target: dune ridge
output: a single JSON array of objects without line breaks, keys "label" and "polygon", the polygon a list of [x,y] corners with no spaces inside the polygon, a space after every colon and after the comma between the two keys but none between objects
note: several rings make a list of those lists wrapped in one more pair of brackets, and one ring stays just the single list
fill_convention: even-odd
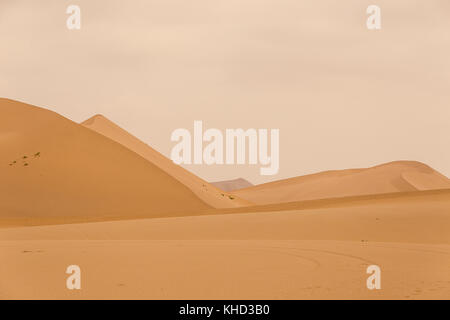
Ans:
[{"label": "dune ridge", "polygon": [[395,161],[368,168],[327,171],[309,175],[280,180],[234,191],[235,195],[258,204],[273,204],[286,202],[364,195],[371,195],[396,192],[420,191],[438,189],[450,189],[450,180],[446,177],[425,164],[415,161]]},{"label": "dune ridge", "polygon": [[102,115],[98,114],[80,123],[82,125],[111,139],[121,144],[132,151],[138,154],[166,172],[185,185],[201,199],[210,205],[217,208],[238,207],[253,204],[249,201],[243,200],[236,196],[230,196],[215,186],[209,183],[180,166],[175,164],[169,159],[125,130],[114,123]]},{"label": "dune ridge", "polygon": [[49,110],[6,99],[0,99],[0,175],[2,179],[0,186],[0,213],[2,219],[11,219],[24,218],[31,219],[71,217],[85,218],[114,216],[138,213],[150,217],[189,214],[211,208],[186,187],[171,176],[145,159],[112,140],[67,119]]}]

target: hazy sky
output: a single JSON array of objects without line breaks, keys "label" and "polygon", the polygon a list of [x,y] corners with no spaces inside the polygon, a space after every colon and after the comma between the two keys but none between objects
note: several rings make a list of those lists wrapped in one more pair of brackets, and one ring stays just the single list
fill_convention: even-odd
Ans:
[{"label": "hazy sky", "polygon": [[[202,120],[205,128],[280,128],[280,170],[277,176],[259,176],[259,166],[186,166],[190,170],[209,181],[243,177],[254,183],[258,183],[325,170],[370,166],[389,161],[404,159],[423,161],[450,177],[450,0],[307,0],[128,0],[0,0],[0,96],[15,99],[48,108],[78,122],[100,112],[168,157],[174,144],[170,139],[171,132],[179,127],[193,130],[193,120]],[[372,4],[381,6],[382,30],[370,32],[366,27],[366,8]],[[72,4],[81,6],[82,30],[69,31],[66,27],[66,8]]]}]

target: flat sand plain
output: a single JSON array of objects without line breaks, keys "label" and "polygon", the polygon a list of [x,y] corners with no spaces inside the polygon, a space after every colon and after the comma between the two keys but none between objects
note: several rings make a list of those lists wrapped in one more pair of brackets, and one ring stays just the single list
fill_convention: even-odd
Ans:
[{"label": "flat sand plain", "polygon": [[[254,299],[450,299],[450,197],[422,199],[422,205],[408,201],[377,201],[377,205],[371,204],[329,208],[162,218],[44,226],[5,228],[0,229],[0,249],[1,259],[0,274],[5,275],[0,282],[0,298],[7,299]],[[82,273],[82,290],[66,290],[66,267],[73,264],[79,265]],[[367,267],[374,264],[381,267],[381,290],[367,290]]]}]

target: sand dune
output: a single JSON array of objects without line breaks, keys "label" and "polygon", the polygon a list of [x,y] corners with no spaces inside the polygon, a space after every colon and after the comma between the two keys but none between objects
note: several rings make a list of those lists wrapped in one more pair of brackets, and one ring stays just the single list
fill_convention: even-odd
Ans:
[{"label": "sand dune", "polygon": [[[277,212],[146,219],[138,220],[0,229],[1,259],[10,263],[0,265],[0,274],[9,274],[0,280],[0,298],[25,298],[101,299],[110,298],[140,299],[450,299],[450,192],[419,192],[415,202],[403,197],[373,200],[353,206]],[[64,272],[69,264],[78,264],[82,270],[82,290],[66,291]],[[373,264],[380,266],[382,273],[382,289],[370,291],[366,287],[366,267]]]},{"label": "sand dune", "polygon": [[444,176],[423,163],[412,161],[397,161],[365,169],[354,169],[334,171],[329,171],[272,182],[234,191],[233,194],[256,204],[270,204],[286,202],[339,197],[413,191],[450,188],[450,180]]},{"label": "sand dune", "polygon": [[237,179],[221,181],[213,182],[211,182],[211,184],[222,190],[227,191],[232,191],[236,190],[253,186],[253,184],[242,178],[237,178]]},{"label": "sand dune", "polygon": [[39,220],[43,218],[56,217],[66,219],[85,217],[101,217],[126,216],[130,214],[138,214],[149,217],[187,214],[211,208],[185,186],[168,174],[145,159],[117,143],[53,112],[40,108],[6,99],[0,99],[0,175],[2,179],[0,186],[0,213],[3,224],[10,219]]},{"label": "sand dune", "polygon": [[81,123],[82,125],[103,135],[119,143],[148,160],[155,165],[160,168],[185,185],[197,195],[198,197],[211,206],[218,208],[237,207],[250,204],[252,203],[235,196],[231,196],[180,166],[175,164],[169,159],[109,120],[101,115],[96,115]]}]

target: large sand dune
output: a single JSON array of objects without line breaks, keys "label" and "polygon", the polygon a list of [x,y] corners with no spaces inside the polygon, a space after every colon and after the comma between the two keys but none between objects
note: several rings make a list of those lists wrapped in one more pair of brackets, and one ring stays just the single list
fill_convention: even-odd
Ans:
[{"label": "large sand dune", "polygon": [[112,140],[67,119],[51,111],[6,99],[0,99],[0,175],[2,179],[0,186],[0,216],[3,223],[9,219],[24,219],[38,222],[44,218],[56,217],[62,219],[104,217],[126,217],[131,214],[137,214],[149,217],[179,215],[202,211],[211,208],[185,186],[168,174],[145,159]]},{"label": "large sand dune", "polygon": [[353,169],[334,171],[329,171],[272,182],[234,191],[233,194],[256,204],[270,204],[306,200],[363,195],[381,194],[385,193],[440,189],[450,188],[450,180],[446,177],[424,164],[416,161],[397,161],[365,169]]},{"label": "large sand dune", "polygon": [[236,207],[252,204],[251,202],[240,199],[235,196],[231,196],[218,188],[209,183],[180,166],[175,164],[169,159],[160,153],[101,115],[96,115],[81,123],[82,125],[103,135],[119,143],[143,157],[172,176],[185,185],[197,195],[201,199],[210,205],[217,208]]}]

